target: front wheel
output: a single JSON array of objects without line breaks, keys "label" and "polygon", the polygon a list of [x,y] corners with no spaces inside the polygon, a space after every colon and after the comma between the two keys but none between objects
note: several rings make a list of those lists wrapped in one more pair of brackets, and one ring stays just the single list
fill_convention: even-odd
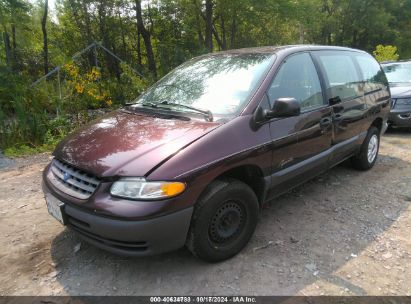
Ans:
[{"label": "front wheel", "polygon": [[187,247],[194,255],[208,262],[218,262],[229,258],[239,253],[248,242],[254,231],[258,220],[259,208],[257,197],[251,188],[246,184],[240,181],[233,179],[217,180],[209,185],[197,204],[194,213],[187,241]]},{"label": "front wheel", "polygon": [[361,170],[367,170],[373,167],[377,159],[378,154],[379,150],[380,140],[380,134],[379,130],[375,127],[371,127],[368,132],[366,137],[360,149],[359,153],[352,158],[352,163],[355,168]]}]

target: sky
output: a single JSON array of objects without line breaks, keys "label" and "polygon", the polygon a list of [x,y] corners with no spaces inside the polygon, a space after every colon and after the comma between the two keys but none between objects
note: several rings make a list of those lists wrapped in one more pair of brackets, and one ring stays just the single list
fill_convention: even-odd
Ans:
[{"label": "sky", "polygon": [[[56,10],[55,11],[56,0],[48,0],[49,10],[49,17],[55,22],[57,22],[57,20],[55,12]],[[39,0],[28,0],[28,2],[34,4],[39,2]]]},{"label": "sky", "polygon": [[49,7],[54,10],[55,6],[55,0],[51,0],[47,1],[49,2]]},{"label": "sky", "polygon": [[[56,0],[48,0],[49,5],[49,9],[53,10],[53,11],[55,10],[55,6]],[[33,4],[39,1],[37,0],[28,0],[29,2]]]}]

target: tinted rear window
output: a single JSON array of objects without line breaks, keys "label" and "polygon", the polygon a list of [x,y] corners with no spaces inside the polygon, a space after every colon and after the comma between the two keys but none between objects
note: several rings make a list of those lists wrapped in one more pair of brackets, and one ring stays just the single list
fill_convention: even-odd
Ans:
[{"label": "tinted rear window", "polygon": [[387,85],[387,81],[385,76],[379,64],[374,58],[369,55],[365,54],[354,54],[355,58],[360,68],[361,72],[363,76],[364,85],[364,89],[365,93],[366,93],[381,89],[381,86]]}]

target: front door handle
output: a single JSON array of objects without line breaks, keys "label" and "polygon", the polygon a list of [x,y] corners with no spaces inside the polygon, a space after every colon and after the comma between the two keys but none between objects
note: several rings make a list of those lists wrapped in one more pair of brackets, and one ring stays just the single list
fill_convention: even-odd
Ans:
[{"label": "front door handle", "polygon": [[343,114],[339,113],[337,113],[333,115],[333,121],[338,122],[342,120],[343,118]]}]

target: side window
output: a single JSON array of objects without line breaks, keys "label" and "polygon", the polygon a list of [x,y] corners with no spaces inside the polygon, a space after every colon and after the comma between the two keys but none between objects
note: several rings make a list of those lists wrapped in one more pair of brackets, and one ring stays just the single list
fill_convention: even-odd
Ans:
[{"label": "side window", "polygon": [[387,81],[385,75],[382,70],[380,66],[376,61],[376,60],[369,55],[363,54],[355,54],[355,58],[359,66],[363,76],[364,85],[364,89],[365,93],[371,92],[379,89],[383,86],[387,86]]},{"label": "side window", "polygon": [[361,84],[361,80],[358,74],[354,61],[349,52],[339,51],[319,51],[315,53],[325,72],[327,81],[327,90],[330,98],[340,98],[342,101],[352,99],[361,96],[362,91]]},{"label": "side window", "polygon": [[279,98],[293,97],[300,102],[302,112],[324,105],[324,103],[320,83],[317,72],[310,56],[307,52],[299,54],[293,55],[285,60],[270,86],[267,93],[269,97],[270,107]]}]

